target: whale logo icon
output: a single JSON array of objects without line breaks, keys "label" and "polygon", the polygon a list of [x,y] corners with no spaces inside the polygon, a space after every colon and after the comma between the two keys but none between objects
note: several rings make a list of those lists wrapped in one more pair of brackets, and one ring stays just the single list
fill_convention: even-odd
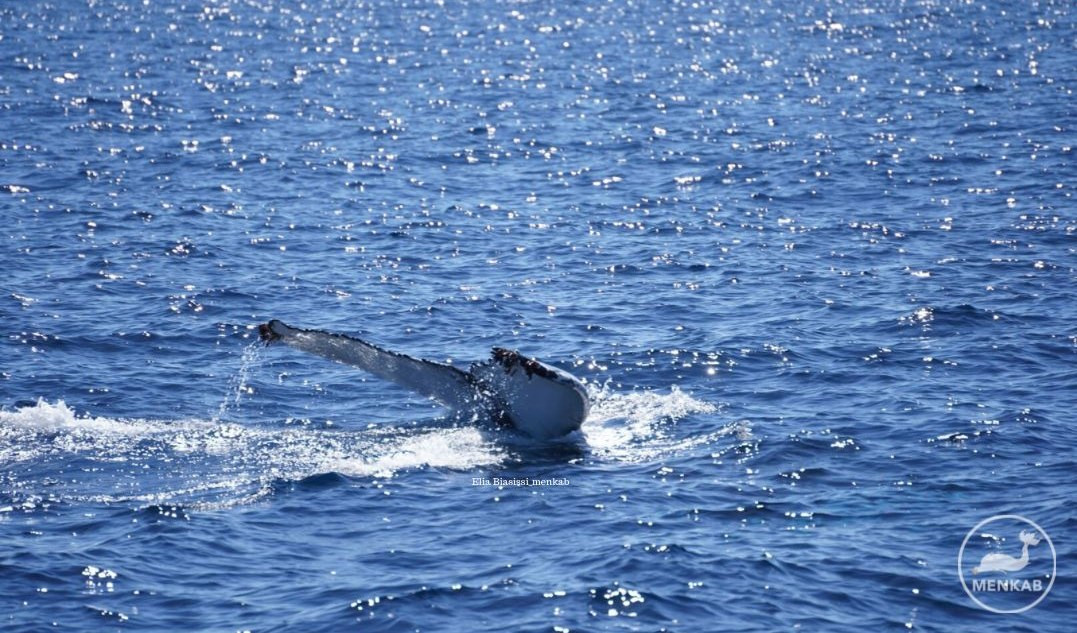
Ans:
[{"label": "whale logo icon", "polygon": [[1024,544],[1019,558],[1002,553],[994,552],[984,555],[979,565],[972,569],[973,575],[988,572],[1015,572],[1020,571],[1028,565],[1029,559],[1029,545],[1034,546],[1042,542],[1033,531],[1020,531],[1019,540]]},{"label": "whale logo icon", "polygon": [[[958,575],[963,588],[972,601],[984,609],[995,613],[1006,614],[1021,613],[1034,607],[1045,598],[1053,586],[1057,570],[1057,557],[1053,544],[1045,530],[1031,520],[1019,515],[1009,514],[989,517],[972,528],[965,537],[958,554]],[[1015,535],[1021,544],[1018,557],[1002,535]],[[1036,547],[1046,542],[1047,547]],[[1050,561],[1044,554],[1050,552]]]}]

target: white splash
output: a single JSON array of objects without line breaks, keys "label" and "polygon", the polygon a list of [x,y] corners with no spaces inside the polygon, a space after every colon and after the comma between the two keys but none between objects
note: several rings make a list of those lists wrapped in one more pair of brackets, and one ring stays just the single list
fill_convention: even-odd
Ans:
[{"label": "white splash", "polygon": [[369,458],[330,457],[323,462],[326,472],[335,472],[350,476],[365,476],[388,477],[399,471],[419,466],[460,470],[501,462],[505,454],[485,440],[478,429],[464,427],[447,429],[406,437],[389,452]]},{"label": "white splash", "polygon": [[[41,498],[47,487],[50,498],[141,505],[180,504],[190,509],[214,510],[255,502],[274,494],[275,485],[328,472],[355,477],[391,478],[403,471],[425,468],[461,470],[498,466],[508,460],[510,449],[479,427],[467,425],[414,427],[374,426],[366,428],[314,428],[310,425],[236,423],[199,419],[162,420],[109,418],[77,413],[63,402],[40,400],[34,405],[0,413],[0,468],[7,472],[14,498]],[[592,388],[592,412],[580,431],[590,450],[599,458],[630,462],[647,461],[714,444],[719,438],[738,431],[737,425],[724,425],[707,433],[688,435],[678,431],[676,421],[695,414],[716,412],[716,407],[674,387],[669,392],[639,391],[620,393],[607,388]],[[47,473],[62,470],[74,473],[59,486],[46,485]],[[243,386],[242,372],[235,385]]]},{"label": "white splash", "polygon": [[674,386],[668,393],[650,391],[614,392],[607,387],[593,388],[590,394],[592,405],[589,417],[581,429],[591,450],[601,456],[620,461],[644,461],[684,451],[696,446],[708,444],[718,437],[730,434],[735,428],[724,426],[716,431],[697,436],[675,437],[669,427],[678,420],[692,414],[713,413],[718,409],[712,404],[698,399]]},{"label": "white splash", "polygon": [[221,420],[230,411],[237,409],[244,394],[250,393],[248,382],[252,368],[257,364],[261,356],[261,351],[264,347],[260,340],[256,340],[248,344],[241,357],[240,366],[235,375],[230,379],[227,391],[213,419],[214,422]]},{"label": "white splash", "polygon": [[44,483],[23,472],[67,470],[76,461],[81,463],[74,476],[65,481],[63,489],[49,488],[63,498],[140,504],[183,504],[191,508],[214,509],[256,501],[272,493],[274,482],[296,481],[315,475],[333,472],[353,477],[392,477],[401,471],[427,467],[464,470],[500,464],[507,454],[475,427],[329,429],[291,426],[245,425],[193,419],[177,420],[114,419],[77,414],[62,401],[51,403],[40,399],[35,405],[0,413],[0,467],[9,472],[13,486],[28,495],[40,494]]}]

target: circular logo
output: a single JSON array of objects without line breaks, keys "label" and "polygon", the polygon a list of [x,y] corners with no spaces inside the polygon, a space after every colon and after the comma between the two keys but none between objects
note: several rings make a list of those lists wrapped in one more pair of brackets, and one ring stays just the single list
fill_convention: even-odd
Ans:
[{"label": "circular logo", "polygon": [[1008,614],[1024,612],[1036,606],[1046,597],[1054,584],[1057,568],[1057,560],[1054,546],[1046,532],[1034,522],[1019,515],[1008,514],[989,517],[972,528],[965,537],[958,554],[958,573],[963,588],[970,599],[983,609],[996,613]]}]

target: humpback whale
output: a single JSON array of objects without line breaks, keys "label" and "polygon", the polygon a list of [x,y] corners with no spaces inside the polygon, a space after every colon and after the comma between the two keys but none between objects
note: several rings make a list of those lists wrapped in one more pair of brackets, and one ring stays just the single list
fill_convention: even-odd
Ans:
[{"label": "humpback whale", "polygon": [[384,349],[374,344],[349,335],[292,327],[277,320],[259,325],[260,338],[267,344],[279,342],[298,350],[356,367],[432,399],[457,412],[481,412],[539,439],[556,438],[578,429],[588,414],[590,403],[585,387],[573,375],[512,350],[494,347],[490,360],[472,363],[467,372],[451,365],[422,359]]}]

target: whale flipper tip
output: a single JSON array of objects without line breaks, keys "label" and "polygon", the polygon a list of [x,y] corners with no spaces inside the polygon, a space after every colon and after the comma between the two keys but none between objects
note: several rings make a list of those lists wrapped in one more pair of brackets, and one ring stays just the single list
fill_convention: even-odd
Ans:
[{"label": "whale flipper tip", "polygon": [[280,334],[275,331],[273,325],[281,322],[275,320],[270,321],[259,325],[258,327],[260,339],[267,345],[281,338]]}]

